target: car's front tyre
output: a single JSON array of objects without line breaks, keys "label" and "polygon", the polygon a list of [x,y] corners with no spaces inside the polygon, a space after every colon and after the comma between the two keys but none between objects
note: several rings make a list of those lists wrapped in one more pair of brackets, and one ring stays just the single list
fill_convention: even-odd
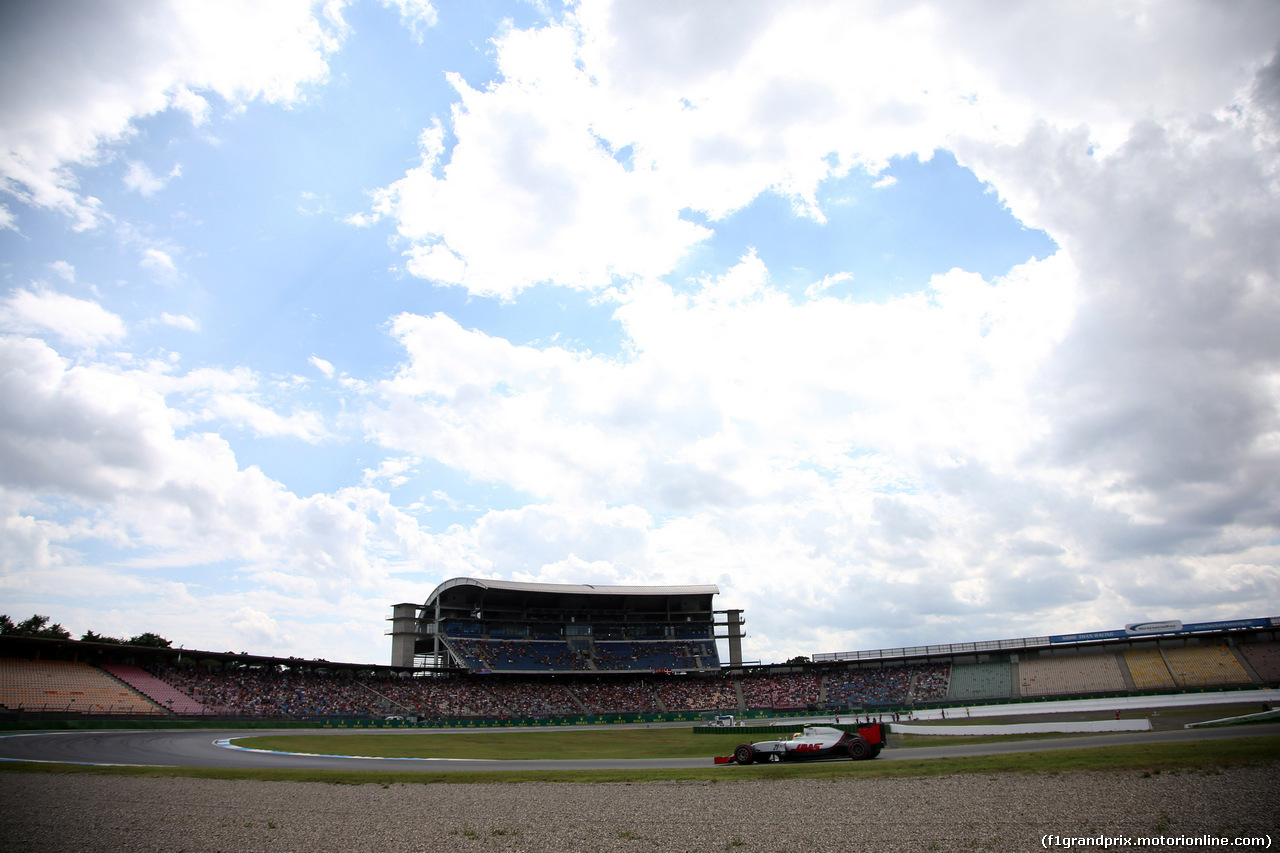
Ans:
[{"label": "car's front tyre", "polygon": [[754,750],[750,744],[742,744],[737,747],[734,752],[734,759],[737,764],[742,765],[750,765],[755,759],[755,755]]}]

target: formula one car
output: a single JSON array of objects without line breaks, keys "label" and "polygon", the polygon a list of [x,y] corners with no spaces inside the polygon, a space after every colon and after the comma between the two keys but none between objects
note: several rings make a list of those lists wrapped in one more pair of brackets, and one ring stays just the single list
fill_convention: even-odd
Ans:
[{"label": "formula one car", "polygon": [[840,758],[846,757],[856,760],[875,758],[881,751],[887,739],[887,728],[882,722],[858,726],[856,733],[825,726],[808,726],[788,739],[768,741],[739,745],[732,756],[715,758],[717,764],[735,763],[745,765],[757,762],[774,762],[800,760]]}]

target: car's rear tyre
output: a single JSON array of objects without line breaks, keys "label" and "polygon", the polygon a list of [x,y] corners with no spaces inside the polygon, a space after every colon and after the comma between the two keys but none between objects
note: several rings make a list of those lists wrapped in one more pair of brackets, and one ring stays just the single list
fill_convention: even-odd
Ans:
[{"label": "car's rear tyre", "polygon": [[749,765],[754,761],[755,757],[753,748],[748,744],[742,744],[737,747],[734,752],[734,759],[737,764],[742,765]]},{"label": "car's rear tyre", "polygon": [[866,740],[860,737],[856,737],[848,743],[847,748],[849,756],[852,760],[863,760],[871,757],[871,746]]}]

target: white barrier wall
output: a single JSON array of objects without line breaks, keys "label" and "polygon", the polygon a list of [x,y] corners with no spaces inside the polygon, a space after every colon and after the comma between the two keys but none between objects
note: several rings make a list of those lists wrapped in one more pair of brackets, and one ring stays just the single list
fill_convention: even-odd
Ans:
[{"label": "white barrier wall", "polygon": [[1148,718],[1139,719],[1055,722],[996,725],[966,725],[954,726],[889,723],[890,731],[896,733],[927,735],[991,735],[1041,733],[1079,733],[1148,731],[1152,728]]}]

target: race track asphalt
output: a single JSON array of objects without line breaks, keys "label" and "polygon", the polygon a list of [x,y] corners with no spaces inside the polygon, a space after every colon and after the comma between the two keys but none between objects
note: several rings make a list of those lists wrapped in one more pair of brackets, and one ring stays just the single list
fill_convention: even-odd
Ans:
[{"label": "race track asphalt", "polygon": [[[226,745],[228,739],[270,735],[326,735],[355,733],[349,730],[295,730],[128,731],[29,733],[0,736],[0,761],[27,761],[98,765],[166,766],[257,769],[377,770],[426,771],[583,770],[711,767],[713,758],[632,759],[628,760],[528,760],[394,759],[351,756],[287,754],[239,749]],[[1280,723],[1237,727],[1130,733],[1017,742],[886,749],[877,760],[931,759],[1106,746],[1204,741],[1280,734]],[[416,730],[386,730],[366,733],[387,736],[420,732]]]}]

